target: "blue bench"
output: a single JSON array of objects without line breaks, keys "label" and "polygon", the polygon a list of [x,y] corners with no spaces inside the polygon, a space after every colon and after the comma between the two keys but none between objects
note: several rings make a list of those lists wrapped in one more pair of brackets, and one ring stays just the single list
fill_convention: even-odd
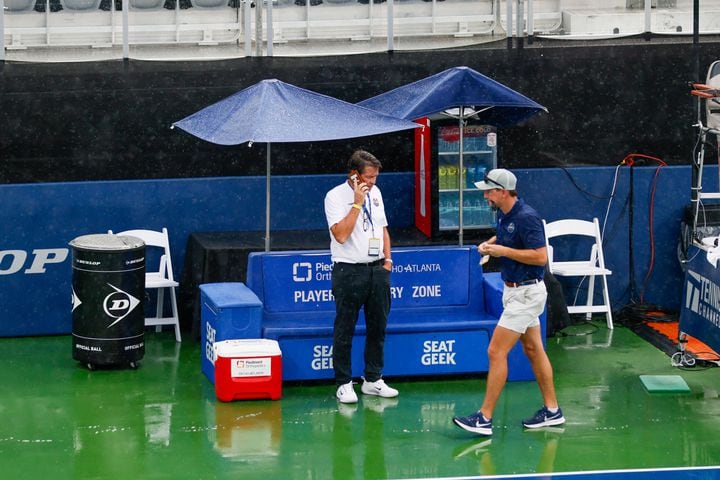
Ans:
[{"label": "blue bench", "polygon": [[[498,273],[483,273],[476,248],[445,246],[393,248],[392,303],[385,342],[385,367],[383,373],[387,376],[414,376],[482,373],[488,370],[487,348],[501,312],[503,284]],[[283,380],[320,380],[333,378],[332,351],[335,305],[331,290],[331,264],[329,251],[252,252],[248,258],[247,283],[221,283],[201,285],[203,360],[203,370],[212,378],[212,342],[258,335],[278,341],[283,357]],[[508,380],[531,380],[535,377],[519,343],[510,353]],[[354,376],[362,376],[365,339],[365,321],[361,312],[353,342],[352,360]],[[541,319],[544,339],[545,314]]]},{"label": "blue bench", "polygon": [[[487,347],[502,310],[502,282],[498,273],[483,273],[475,247],[444,247],[393,248],[392,306],[388,322],[385,349],[384,376],[418,376],[448,374],[482,373],[488,370]],[[335,306],[331,290],[331,262],[329,251],[253,252],[248,258],[247,284],[220,284],[220,290],[237,289],[245,299],[249,288],[262,304],[261,336],[279,341],[282,353],[284,380],[316,380],[333,378],[332,351]],[[534,376],[519,343],[509,356],[509,380],[532,380]],[[362,376],[365,327],[362,312],[353,343],[352,359],[354,376]],[[545,329],[544,314],[541,323]]]}]

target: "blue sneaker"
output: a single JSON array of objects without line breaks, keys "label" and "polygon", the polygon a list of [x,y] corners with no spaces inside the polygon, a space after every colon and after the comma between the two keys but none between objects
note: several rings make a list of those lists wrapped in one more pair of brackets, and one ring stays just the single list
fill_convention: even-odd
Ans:
[{"label": "blue sneaker", "polygon": [[453,422],[459,427],[467,431],[481,435],[488,436],[492,435],[492,421],[485,418],[481,412],[477,412],[465,417],[453,417]]},{"label": "blue sneaker", "polygon": [[523,420],[522,423],[525,428],[532,429],[560,425],[565,423],[565,419],[560,408],[555,413],[551,413],[544,405],[540,410],[537,411],[533,417]]}]

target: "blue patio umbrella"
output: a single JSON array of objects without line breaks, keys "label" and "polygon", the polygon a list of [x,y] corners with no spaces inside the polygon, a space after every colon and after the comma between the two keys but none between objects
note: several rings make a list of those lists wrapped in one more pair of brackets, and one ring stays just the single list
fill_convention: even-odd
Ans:
[{"label": "blue patio umbrella", "polygon": [[171,125],[209,142],[222,145],[234,145],[247,142],[249,146],[256,142],[267,143],[266,164],[266,222],[265,251],[270,249],[270,195],[271,143],[277,143],[324,141],[368,136],[421,127],[417,123],[397,118],[337,99],[288,84],[276,79],[268,79],[246,88]]},{"label": "blue patio umbrella", "polygon": [[[391,116],[411,120],[427,117],[434,119],[443,118],[458,118],[460,135],[459,168],[462,173],[463,167],[463,124],[468,119],[474,119],[483,123],[501,127],[514,125],[541,111],[548,112],[545,107],[502,84],[466,66],[451,68],[431,76],[397,88],[358,103],[360,105]],[[459,244],[463,244],[463,216],[461,207],[459,221]],[[459,204],[463,205],[463,189],[459,185]],[[425,184],[424,178],[425,172],[420,170],[422,188]],[[424,168],[423,161],[420,168]]]},{"label": "blue patio umbrella", "polygon": [[545,107],[504,85],[466,66],[451,68],[420,80],[407,84],[358,103],[360,105],[394,117],[413,120],[428,116],[438,118],[447,110],[464,108],[473,110],[465,114],[467,118],[475,118],[485,123],[501,127],[517,124],[541,111],[548,111]]}]

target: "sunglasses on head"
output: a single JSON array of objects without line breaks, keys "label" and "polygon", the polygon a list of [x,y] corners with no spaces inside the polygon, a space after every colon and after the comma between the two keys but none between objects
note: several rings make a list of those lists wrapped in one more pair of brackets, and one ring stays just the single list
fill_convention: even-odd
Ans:
[{"label": "sunglasses on head", "polygon": [[501,189],[505,190],[506,189],[505,186],[500,183],[496,181],[491,178],[486,174],[484,177],[484,182],[486,183],[490,183],[496,185]]}]

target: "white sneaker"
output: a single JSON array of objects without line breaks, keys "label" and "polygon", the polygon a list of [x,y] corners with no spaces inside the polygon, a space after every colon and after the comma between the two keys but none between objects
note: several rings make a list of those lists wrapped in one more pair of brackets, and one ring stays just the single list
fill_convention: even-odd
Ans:
[{"label": "white sneaker", "polygon": [[341,385],[337,388],[336,396],[339,402],[344,403],[358,403],[358,398],[354,390],[352,380],[349,383]]},{"label": "white sneaker", "polygon": [[387,398],[392,398],[397,397],[399,393],[397,389],[392,388],[385,383],[383,379],[379,379],[374,382],[368,382],[363,379],[363,383],[361,389],[362,393],[368,395],[373,395],[382,397]]}]

